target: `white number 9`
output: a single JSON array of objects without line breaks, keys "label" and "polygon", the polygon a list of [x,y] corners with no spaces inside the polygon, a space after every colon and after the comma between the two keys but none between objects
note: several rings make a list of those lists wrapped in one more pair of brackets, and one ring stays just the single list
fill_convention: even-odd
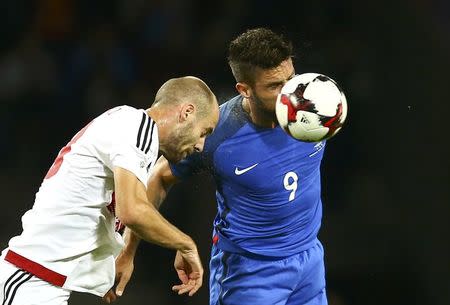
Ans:
[{"label": "white number 9", "polygon": [[284,186],[286,190],[291,192],[289,196],[289,201],[292,201],[295,197],[295,193],[298,187],[297,180],[298,182],[298,177],[296,173],[294,172],[287,172],[284,178]]}]

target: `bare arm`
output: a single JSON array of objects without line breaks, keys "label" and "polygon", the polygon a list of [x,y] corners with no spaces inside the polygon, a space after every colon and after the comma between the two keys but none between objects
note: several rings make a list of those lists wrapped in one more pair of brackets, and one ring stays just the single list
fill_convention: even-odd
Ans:
[{"label": "bare arm", "polygon": [[[116,214],[123,224],[137,234],[140,238],[164,247],[183,251],[196,250],[196,246],[192,239],[170,223],[160,214],[151,200],[147,195],[152,192],[147,192],[144,186],[137,178],[134,174],[124,169],[117,167],[114,171],[116,202]],[[158,192],[158,195],[153,198],[161,198],[161,194],[165,194],[166,192]]]},{"label": "bare arm", "polygon": [[147,189],[147,196],[150,202],[154,204],[156,208],[160,209],[159,208],[167,196],[168,193],[172,186],[179,181],[177,177],[173,175],[168,162],[162,155],[156,163],[153,169],[152,174],[148,182]]},{"label": "bare arm", "polygon": [[125,244],[130,246],[125,246],[122,251],[116,259],[116,270],[115,287],[113,287],[103,296],[103,300],[107,303],[111,303],[115,301],[117,297],[121,297],[133,273],[134,269],[134,259],[139,242],[139,238],[130,230],[126,228],[126,229],[123,235],[124,237]]},{"label": "bare arm", "polygon": [[[125,170],[119,168],[115,170],[116,192],[116,209],[118,218],[126,225],[124,236],[125,246],[116,261],[116,281],[117,285],[115,290],[111,289],[103,299],[109,303],[115,300],[117,296],[121,296],[133,272],[133,260],[141,238],[168,248],[178,249],[174,266],[181,281],[181,285],[175,285],[172,289],[180,294],[188,293],[191,297],[202,286],[203,271],[198,253],[194,242],[186,235],[173,226],[162,217],[157,210],[165,199],[172,185],[177,182],[177,178],[173,176],[166,158],[161,157],[155,166],[144,197],[143,186],[139,181],[131,181],[130,175],[137,180],[133,174]],[[122,184],[123,188],[118,190],[118,184]],[[125,179],[121,183],[119,179]],[[128,210],[136,207],[136,210]]]},{"label": "bare arm", "polygon": [[[178,178],[173,175],[168,162],[162,155],[156,163],[153,169],[152,175],[148,182],[147,189],[147,197],[150,203],[152,203],[156,209],[160,209],[159,208],[167,196],[170,189],[174,184],[178,182]],[[125,245],[124,252],[127,252],[133,256],[134,256],[140,240],[140,238],[133,232],[127,228],[125,230]]]},{"label": "bare arm", "polygon": [[122,251],[122,254],[134,258],[135,255],[140,241],[140,238],[132,231],[126,227],[123,234],[123,238],[124,240],[125,246]]}]

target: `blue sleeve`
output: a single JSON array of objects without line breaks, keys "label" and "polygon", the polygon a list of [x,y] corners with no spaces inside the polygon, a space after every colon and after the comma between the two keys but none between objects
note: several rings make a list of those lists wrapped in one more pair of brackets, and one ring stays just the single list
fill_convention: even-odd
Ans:
[{"label": "blue sleeve", "polygon": [[178,178],[183,179],[187,178],[192,175],[201,172],[205,168],[204,163],[204,158],[201,153],[195,153],[190,156],[184,159],[177,163],[169,163],[172,173]]}]

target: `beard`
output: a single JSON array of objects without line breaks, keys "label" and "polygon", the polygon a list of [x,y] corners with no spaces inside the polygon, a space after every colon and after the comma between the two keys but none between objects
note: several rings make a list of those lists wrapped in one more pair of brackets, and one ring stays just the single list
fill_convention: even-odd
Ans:
[{"label": "beard", "polygon": [[[194,126],[194,123],[190,123],[186,125],[178,127],[173,129],[170,135],[170,142],[165,145],[166,146],[165,150],[163,154],[167,160],[172,163],[176,163],[180,161],[185,158],[187,153],[191,153],[188,150],[189,142],[193,142],[191,132]],[[195,143],[191,145],[193,147]]]},{"label": "beard", "polygon": [[275,110],[275,102],[271,102],[265,101],[259,97],[256,93],[252,93],[254,94],[250,97],[251,102],[252,102],[256,105],[256,109],[258,113],[258,115],[265,118],[266,119],[270,119],[274,121],[275,122],[277,122]]}]

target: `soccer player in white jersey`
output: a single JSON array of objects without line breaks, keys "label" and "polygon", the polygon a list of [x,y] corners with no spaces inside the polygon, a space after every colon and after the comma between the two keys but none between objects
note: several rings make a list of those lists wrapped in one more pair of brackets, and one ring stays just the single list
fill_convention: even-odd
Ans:
[{"label": "soccer player in white jersey", "polygon": [[[158,90],[153,105],[146,110],[125,106],[120,106],[109,110],[96,118],[75,135],[69,143],[62,149],[42,182],[33,207],[22,216],[23,232],[10,240],[8,247],[2,251],[0,262],[0,303],[11,305],[15,304],[26,305],[36,304],[55,305],[67,304],[71,291],[87,292],[102,297],[108,302],[114,301],[117,296],[122,294],[124,286],[119,275],[117,289],[113,290],[115,275],[115,260],[122,249],[125,240],[115,229],[123,224],[144,240],[177,251],[175,268],[180,278],[183,293],[194,294],[202,284],[203,270],[196,245],[192,239],[167,221],[148,199],[152,190],[146,187],[159,153],[175,163],[194,152],[202,151],[205,139],[214,129],[218,121],[218,105],[216,97],[202,80],[194,77],[183,77],[169,80]],[[125,239],[133,237],[126,234]]]}]

